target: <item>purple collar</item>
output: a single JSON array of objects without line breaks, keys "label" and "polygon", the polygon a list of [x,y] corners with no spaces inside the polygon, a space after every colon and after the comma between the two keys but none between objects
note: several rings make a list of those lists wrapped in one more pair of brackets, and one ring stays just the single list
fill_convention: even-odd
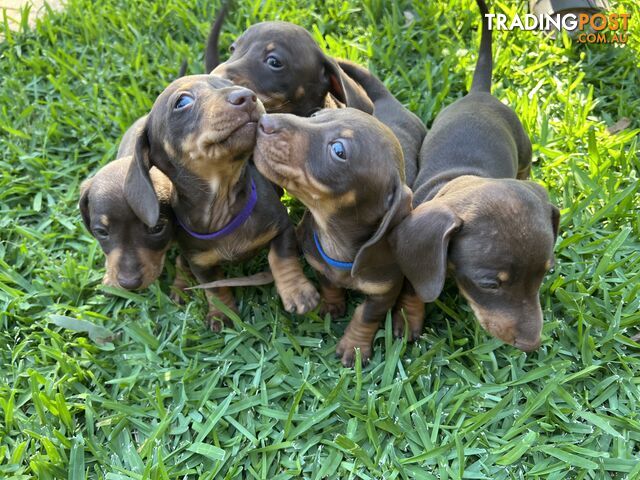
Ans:
[{"label": "purple collar", "polygon": [[201,240],[211,240],[225,236],[231,233],[241,226],[249,217],[253,211],[257,203],[257,197],[256,186],[252,177],[251,180],[251,192],[247,203],[241,212],[236,216],[224,227],[218,231],[207,234],[200,234],[192,231],[185,226],[178,217],[177,221],[184,231],[191,236]]}]

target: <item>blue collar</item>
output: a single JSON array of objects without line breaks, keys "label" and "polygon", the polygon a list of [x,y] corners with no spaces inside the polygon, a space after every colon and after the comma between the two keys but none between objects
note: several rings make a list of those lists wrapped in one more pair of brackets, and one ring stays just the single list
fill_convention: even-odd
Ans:
[{"label": "blue collar", "polygon": [[236,216],[224,227],[218,231],[207,234],[201,234],[194,232],[187,228],[185,224],[178,218],[176,219],[184,231],[191,236],[201,240],[210,240],[225,236],[231,233],[241,226],[249,217],[255,208],[257,201],[257,194],[255,182],[252,177],[251,182],[251,190],[248,202],[240,213]]},{"label": "blue collar", "polygon": [[325,262],[331,266],[338,269],[345,270],[350,270],[353,266],[353,262],[346,262],[340,261],[333,259],[326,254],[321,245],[318,237],[315,231],[313,231],[313,236],[316,247],[320,255]]}]

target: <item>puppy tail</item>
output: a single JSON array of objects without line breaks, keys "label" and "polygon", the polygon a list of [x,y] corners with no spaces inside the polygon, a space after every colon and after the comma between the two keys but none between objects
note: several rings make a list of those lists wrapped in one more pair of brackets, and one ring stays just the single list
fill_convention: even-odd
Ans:
[{"label": "puppy tail", "polygon": [[185,76],[186,73],[188,68],[188,61],[185,57],[182,62],[179,69],[178,78]]},{"label": "puppy tail", "polygon": [[489,12],[488,8],[484,0],[476,0],[482,16],[482,30],[481,39],[478,57],[471,87],[471,91],[491,92],[492,61],[492,44],[491,31],[489,30],[488,21],[486,16]]},{"label": "puppy tail", "polygon": [[218,42],[224,19],[228,11],[231,0],[226,0],[223,4],[215,19],[209,34],[205,52],[205,73],[208,74],[220,64]]},{"label": "puppy tail", "polygon": [[237,277],[218,280],[211,282],[197,285],[192,287],[186,288],[186,290],[199,289],[229,287],[236,287],[253,286],[266,285],[274,282],[274,278],[270,271],[264,271],[253,275],[242,277]]},{"label": "puppy tail", "polygon": [[365,68],[355,63],[348,60],[338,59],[338,65],[346,74],[362,86],[370,100],[374,102],[382,98],[388,97],[391,95],[383,83],[374,75]]}]

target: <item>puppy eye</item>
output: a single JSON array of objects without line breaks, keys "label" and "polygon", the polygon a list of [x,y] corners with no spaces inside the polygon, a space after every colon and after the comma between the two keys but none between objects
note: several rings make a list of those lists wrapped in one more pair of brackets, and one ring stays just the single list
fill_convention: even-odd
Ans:
[{"label": "puppy eye", "polygon": [[174,109],[176,110],[180,110],[187,107],[192,104],[194,103],[194,99],[191,95],[184,93],[179,96],[174,105]]},{"label": "puppy eye", "polygon": [[346,150],[344,144],[340,141],[335,141],[330,144],[330,148],[331,154],[333,158],[339,161],[343,161],[343,162],[347,160],[347,155]]},{"label": "puppy eye", "polygon": [[108,230],[102,226],[98,226],[93,228],[93,232],[96,238],[100,239],[104,239],[108,238],[109,234]]},{"label": "puppy eye", "polygon": [[273,70],[281,70],[283,67],[283,65],[278,58],[273,55],[270,55],[266,58],[266,62],[269,67]]},{"label": "puppy eye", "polygon": [[160,219],[156,225],[152,227],[145,226],[145,229],[148,234],[153,235],[157,235],[165,231],[167,225],[167,221],[163,219]]},{"label": "puppy eye", "polygon": [[481,288],[486,290],[490,290],[494,291],[499,289],[500,285],[500,284],[499,280],[488,279],[484,279],[477,282],[477,286]]},{"label": "puppy eye", "polygon": [[234,53],[234,52],[236,48],[234,44],[231,44],[229,47],[229,51],[230,53]]}]

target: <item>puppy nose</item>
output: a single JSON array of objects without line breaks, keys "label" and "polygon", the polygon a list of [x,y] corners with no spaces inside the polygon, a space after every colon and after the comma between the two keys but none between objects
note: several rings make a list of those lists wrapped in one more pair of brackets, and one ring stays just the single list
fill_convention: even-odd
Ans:
[{"label": "puppy nose", "polygon": [[523,351],[528,353],[532,352],[536,350],[540,347],[541,343],[541,339],[530,341],[524,341],[520,339],[516,339],[513,344],[517,348]]},{"label": "puppy nose", "polygon": [[123,288],[127,290],[134,290],[138,288],[142,285],[142,276],[136,274],[130,275],[132,274],[124,274],[120,271],[117,276],[118,284]]},{"label": "puppy nose", "polygon": [[271,116],[266,114],[261,116],[259,123],[259,127],[262,132],[269,135],[276,133],[279,129],[276,120]]},{"label": "puppy nose", "polygon": [[255,93],[250,90],[245,88],[234,90],[227,96],[227,101],[234,106],[243,108],[251,107],[251,108],[255,107],[257,100]]}]

